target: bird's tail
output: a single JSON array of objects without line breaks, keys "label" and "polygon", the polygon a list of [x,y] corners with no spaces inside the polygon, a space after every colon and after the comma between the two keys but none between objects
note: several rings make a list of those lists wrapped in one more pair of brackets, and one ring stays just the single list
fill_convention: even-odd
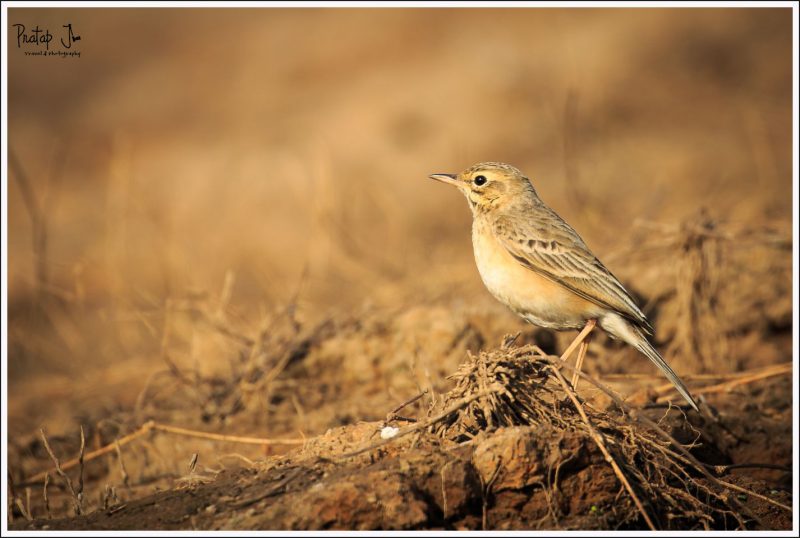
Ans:
[{"label": "bird's tail", "polygon": [[653,346],[649,342],[640,328],[615,313],[610,313],[599,320],[601,327],[614,337],[622,339],[648,357],[664,374],[693,409],[699,412],[698,405],[683,382]]},{"label": "bird's tail", "polygon": [[644,336],[638,328],[633,328],[638,337],[633,345],[641,352],[649,358],[664,374],[688,403],[689,403],[694,410],[699,412],[698,405],[683,382],[659,353]]}]

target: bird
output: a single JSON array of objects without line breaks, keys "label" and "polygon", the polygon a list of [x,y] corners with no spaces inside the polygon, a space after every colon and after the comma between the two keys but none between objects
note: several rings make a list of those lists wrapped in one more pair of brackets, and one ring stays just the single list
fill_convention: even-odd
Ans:
[{"label": "bird", "polygon": [[629,344],[653,362],[664,374],[693,409],[699,411],[697,403],[684,383],[646,337],[654,335],[654,328],[621,283],[592,252],[577,232],[540,198],[531,180],[514,166],[499,162],[483,162],[472,166],[459,173],[435,173],[428,177],[456,187],[465,195],[472,213],[472,239],[475,261],[482,281],[492,295],[529,323],[544,328],[558,330],[582,330],[561,357],[565,360],[580,345],[572,383],[575,388],[592,332],[598,325],[612,338]]}]

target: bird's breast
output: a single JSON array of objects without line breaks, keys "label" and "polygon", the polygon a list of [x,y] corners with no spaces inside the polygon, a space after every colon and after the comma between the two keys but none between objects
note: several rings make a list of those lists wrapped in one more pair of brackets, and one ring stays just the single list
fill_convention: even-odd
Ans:
[{"label": "bird's breast", "polygon": [[596,305],[579,296],[562,285],[522,265],[509,253],[496,236],[489,223],[484,223],[477,219],[473,224],[472,240],[476,264],[482,280],[491,294],[519,315],[535,325],[557,329],[569,329],[582,327],[586,320],[601,314],[601,309]]}]

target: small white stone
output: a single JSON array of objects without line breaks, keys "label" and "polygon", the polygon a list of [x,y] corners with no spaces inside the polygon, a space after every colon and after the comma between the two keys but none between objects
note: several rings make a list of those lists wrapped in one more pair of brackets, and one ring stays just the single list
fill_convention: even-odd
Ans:
[{"label": "small white stone", "polygon": [[382,439],[390,439],[396,436],[400,429],[395,427],[389,426],[385,426],[381,431],[380,435]]}]

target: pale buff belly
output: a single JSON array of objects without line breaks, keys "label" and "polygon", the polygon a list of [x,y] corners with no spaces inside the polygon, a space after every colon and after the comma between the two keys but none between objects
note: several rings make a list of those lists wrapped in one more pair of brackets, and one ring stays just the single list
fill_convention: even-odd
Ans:
[{"label": "pale buff belly", "polygon": [[593,303],[579,296],[563,286],[521,265],[494,237],[492,233],[478,233],[480,228],[473,228],[473,245],[476,262],[481,277],[489,292],[516,313],[534,325],[555,329],[575,329],[583,327],[587,319],[596,319],[604,313],[604,309]]}]

